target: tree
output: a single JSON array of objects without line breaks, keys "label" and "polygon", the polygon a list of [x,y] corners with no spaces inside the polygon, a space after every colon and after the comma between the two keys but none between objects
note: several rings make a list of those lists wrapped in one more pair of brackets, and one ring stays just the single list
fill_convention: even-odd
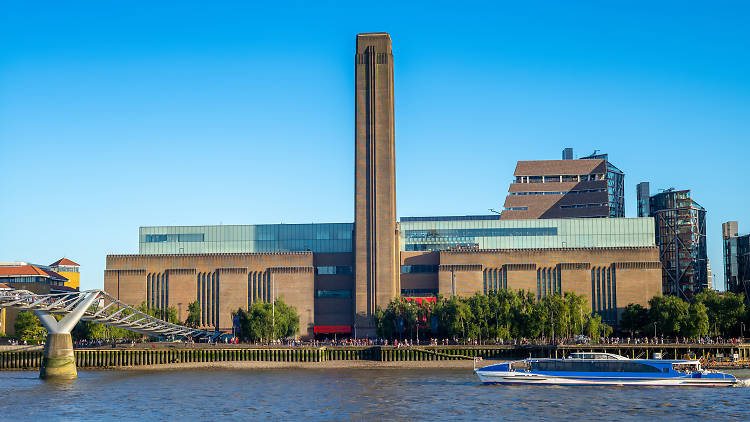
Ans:
[{"label": "tree", "polygon": [[201,308],[200,303],[196,300],[188,305],[188,315],[186,320],[185,325],[189,327],[196,328],[199,326],[201,317]]},{"label": "tree", "polygon": [[599,314],[587,315],[584,327],[584,333],[590,338],[593,343],[598,343],[601,336],[602,337],[608,337],[612,332],[612,327],[602,322],[602,318]]},{"label": "tree", "polygon": [[577,295],[572,292],[565,292],[564,297],[566,301],[567,313],[568,311],[570,326],[568,332],[568,337],[572,337],[574,335],[583,333],[585,320],[584,309],[588,309],[587,298],[583,295]]},{"label": "tree", "polygon": [[292,337],[296,335],[299,330],[299,317],[295,308],[285,303],[281,297],[275,300],[275,313],[273,303],[254,303],[247,312],[240,308],[233,314],[239,317],[239,337],[244,340],[255,341],[264,341]]},{"label": "tree", "polygon": [[736,335],[740,333],[739,326],[745,312],[744,296],[730,292],[727,292],[722,295],[713,290],[706,290],[695,296],[695,302],[702,302],[706,307],[709,321],[710,331],[715,335]]},{"label": "tree", "polygon": [[680,334],[687,321],[689,314],[689,304],[676,296],[656,296],[649,300],[650,309],[649,314],[650,320],[657,323],[662,335],[674,337]]},{"label": "tree", "polygon": [[40,343],[45,340],[47,333],[46,329],[42,325],[40,321],[34,313],[30,311],[21,311],[18,315],[14,325],[16,336],[22,341],[26,341],[30,343]]},{"label": "tree", "polygon": [[709,328],[709,321],[707,311],[707,307],[701,302],[697,301],[690,304],[689,309],[689,315],[683,331],[683,335],[688,337],[695,338],[707,335]]},{"label": "tree", "polygon": [[649,312],[646,308],[639,304],[635,304],[631,303],[626,306],[622,313],[620,321],[620,327],[624,330],[629,331],[631,336],[632,337],[641,332],[645,329],[649,322]]}]

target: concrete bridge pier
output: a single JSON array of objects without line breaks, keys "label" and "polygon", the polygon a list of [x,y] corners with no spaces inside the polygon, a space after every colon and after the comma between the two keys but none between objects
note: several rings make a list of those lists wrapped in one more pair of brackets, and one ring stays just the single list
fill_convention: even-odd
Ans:
[{"label": "concrete bridge pier", "polygon": [[40,371],[40,379],[77,379],[77,372],[71,334],[71,331],[86,311],[98,297],[98,293],[90,293],[78,303],[72,311],[59,321],[49,312],[40,310],[34,312],[47,330],[47,334]]}]

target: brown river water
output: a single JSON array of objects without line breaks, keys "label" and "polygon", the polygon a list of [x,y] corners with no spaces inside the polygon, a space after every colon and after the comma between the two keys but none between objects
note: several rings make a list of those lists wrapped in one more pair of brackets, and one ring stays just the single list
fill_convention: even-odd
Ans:
[{"label": "brown river water", "polygon": [[[78,380],[66,382],[46,382],[38,379],[36,372],[0,372],[0,419],[10,421],[135,420],[209,420],[224,419],[245,420],[508,420],[644,420],[740,420],[750,417],[750,387],[719,388],[551,387],[481,385],[469,369],[191,369],[166,371],[80,371]],[[739,378],[750,379],[750,370],[732,372]]]}]

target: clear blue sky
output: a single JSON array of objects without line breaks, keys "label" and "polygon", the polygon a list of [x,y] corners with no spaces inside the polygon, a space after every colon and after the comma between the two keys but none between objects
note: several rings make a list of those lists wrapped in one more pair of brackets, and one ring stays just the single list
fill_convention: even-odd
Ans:
[{"label": "clear blue sky", "polygon": [[709,256],[716,274],[723,281],[720,223],[739,219],[741,232],[750,232],[750,199],[747,176],[750,153],[750,60],[746,2],[631,2],[622,7],[593,2],[474,3],[458,9],[455,2],[402,3],[354,8],[339,2],[291,3],[282,8],[261,8],[241,2],[58,2],[0,2],[0,7],[0,261],[21,260],[47,264],[64,255],[82,264],[82,288],[101,288],[106,253],[137,253],[137,232],[140,225],[162,225],[345,222],[353,221],[354,63],[355,33],[385,31],[392,35],[395,59],[398,215],[484,214],[502,205],[516,160],[559,159],[562,147],[573,147],[577,157],[601,149],[626,174],[627,216],[636,216],[635,184],[650,180],[653,188],[692,188],[694,198],[708,209]]}]

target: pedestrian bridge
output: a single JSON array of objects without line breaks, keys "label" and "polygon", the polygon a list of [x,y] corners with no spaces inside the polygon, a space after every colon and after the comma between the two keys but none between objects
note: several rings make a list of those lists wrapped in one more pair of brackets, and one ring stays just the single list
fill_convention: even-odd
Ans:
[{"label": "pedestrian bridge", "polygon": [[[23,311],[33,311],[48,331],[40,373],[40,378],[76,378],[77,374],[70,332],[79,320],[89,321],[125,329],[150,336],[210,337],[217,336],[218,332],[192,328],[170,323],[140,311],[135,308],[120,301],[102,290],[91,290],[76,292],[38,294],[26,290],[13,289],[0,291],[0,308],[13,308]],[[63,317],[59,320],[54,317],[54,313]]]}]

